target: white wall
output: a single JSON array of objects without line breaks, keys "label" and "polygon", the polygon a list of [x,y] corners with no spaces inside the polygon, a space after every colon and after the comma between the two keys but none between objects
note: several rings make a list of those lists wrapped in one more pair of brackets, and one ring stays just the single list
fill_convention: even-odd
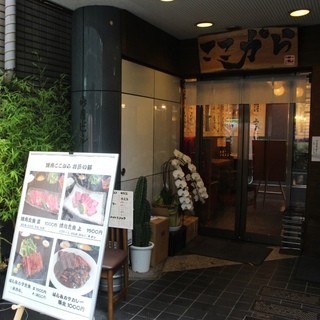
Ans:
[{"label": "white wall", "polygon": [[138,177],[142,175],[147,177],[148,181],[148,197],[150,201],[159,193],[162,187],[161,172],[160,168],[162,163],[171,157],[175,148],[179,148],[180,134],[181,105],[180,86],[180,79],[164,73],[124,60],[122,62],[122,115],[121,168],[125,168],[126,173],[121,178],[121,189],[124,190],[134,191],[135,185]]}]

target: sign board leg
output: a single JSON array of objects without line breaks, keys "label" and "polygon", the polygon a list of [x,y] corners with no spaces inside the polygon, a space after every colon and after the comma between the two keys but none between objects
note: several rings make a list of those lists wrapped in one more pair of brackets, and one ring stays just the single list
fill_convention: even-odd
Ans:
[{"label": "sign board leg", "polygon": [[25,309],[23,306],[19,305],[12,305],[12,310],[16,310],[16,312],[13,320],[21,320]]}]

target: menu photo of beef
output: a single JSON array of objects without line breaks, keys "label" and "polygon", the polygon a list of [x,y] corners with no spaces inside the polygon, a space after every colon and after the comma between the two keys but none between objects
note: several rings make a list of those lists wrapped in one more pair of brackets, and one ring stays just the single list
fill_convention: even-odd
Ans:
[{"label": "menu photo of beef", "polygon": [[67,178],[67,186],[63,206],[63,219],[77,221],[83,221],[94,224],[103,225],[105,214],[105,207],[109,185],[110,177],[106,176],[79,174],[69,174]]},{"label": "menu photo of beef", "polygon": [[30,234],[25,232],[21,232],[19,236],[15,257],[11,273],[14,276],[27,280],[40,284],[45,285],[47,277],[49,263],[52,245],[52,239],[47,237],[40,236],[35,234]]},{"label": "menu photo of beef", "polygon": [[[66,241],[61,241],[60,246],[54,255],[51,265],[50,276],[51,286],[64,292],[68,292],[69,294],[86,295],[90,295],[93,289],[94,283],[94,278],[97,271],[97,265],[95,259],[89,252],[93,250],[90,246],[77,244]],[[85,250],[78,249],[82,247]],[[96,251],[97,255],[98,251]]]},{"label": "menu photo of beef", "polygon": [[64,179],[64,173],[48,172],[30,172],[29,176],[27,177],[28,181],[28,185],[25,198],[25,203],[23,213],[26,214],[40,217],[44,217],[53,219],[57,219],[60,209],[61,195],[63,187]]}]

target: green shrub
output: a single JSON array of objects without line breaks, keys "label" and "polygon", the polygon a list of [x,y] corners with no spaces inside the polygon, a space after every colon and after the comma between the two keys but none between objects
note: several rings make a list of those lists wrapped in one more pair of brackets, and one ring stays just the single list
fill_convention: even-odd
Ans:
[{"label": "green shrub", "polygon": [[71,109],[69,95],[69,88],[66,84],[65,76],[63,76],[57,81],[51,85],[46,87],[33,78],[19,79],[15,77],[11,80],[6,82],[3,76],[0,77],[0,220],[14,222],[18,210],[23,182],[29,151],[72,151],[71,123],[70,119]]}]

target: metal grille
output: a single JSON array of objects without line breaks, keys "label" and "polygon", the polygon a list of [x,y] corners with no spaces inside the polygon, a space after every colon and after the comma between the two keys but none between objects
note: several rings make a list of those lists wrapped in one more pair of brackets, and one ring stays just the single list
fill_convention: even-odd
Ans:
[{"label": "metal grille", "polygon": [[281,252],[283,253],[300,254],[302,250],[302,239],[304,223],[305,219],[304,214],[304,210],[300,209],[288,209],[284,214],[282,224],[282,228]]}]

